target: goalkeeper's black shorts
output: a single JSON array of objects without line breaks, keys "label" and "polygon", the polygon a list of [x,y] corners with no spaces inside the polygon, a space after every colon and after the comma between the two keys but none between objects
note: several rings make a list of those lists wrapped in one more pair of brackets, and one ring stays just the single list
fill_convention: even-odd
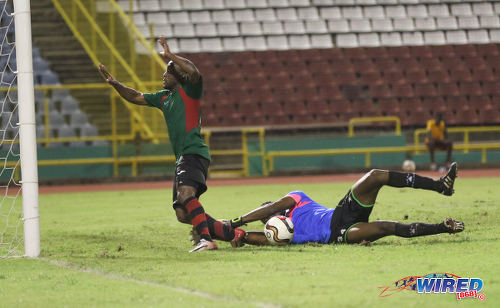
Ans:
[{"label": "goalkeeper's black shorts", "polygon": [[359,202],[355,197],[351,188],[345,196],[341,199],[332,216],[331,229],[331,234],[329,243],[347,243],[347,233],[352,227],[361,222],[368,222],[369,216],[373,208],[373,205],[365,205]]}]

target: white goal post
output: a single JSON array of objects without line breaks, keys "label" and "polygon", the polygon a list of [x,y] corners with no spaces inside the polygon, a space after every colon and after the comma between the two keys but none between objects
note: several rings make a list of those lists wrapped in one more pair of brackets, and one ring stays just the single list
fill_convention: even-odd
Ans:
[{"label": "white goal post", "polygon": [[33,75],[32,42],[30,0],[14,0],[15,41],[17,56],[18,101],[20,148],[21,177],[24,233],[24,248],[26,257],[38,257],[40,253],[40,241],[39,222],[38,199],[38,179],[37,156],[36,132]]}]

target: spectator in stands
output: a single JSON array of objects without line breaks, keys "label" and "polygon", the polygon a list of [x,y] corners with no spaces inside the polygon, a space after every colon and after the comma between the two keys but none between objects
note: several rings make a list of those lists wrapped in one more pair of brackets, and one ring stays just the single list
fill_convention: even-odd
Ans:
[{"label": "spectator in stands", "polygon": [[446,164],[448,168],[451,161],[452,145],[452,141],[448,137],[447,131],[445,123],[443,119],[442,113],[437,113],[435,119],[428,120],[427,125],[427,136],[425,141],[428,148],[429,149],[431,164],[430,166],[431,170],[436,170],[436,166],[434,158],[434,153],[436,149],[446,150],[447,152]]},{"label": "spectator in stands", "polygon": [[207,214],[198,199],[207,189],[206,183],[207,173],[210,162],[209,150],[200,135],[201,116],[200,101],[203,91],[201,75],[196,66],[190,61],[171,52],[164,37],[160,37],[159,43],[163,48],[162,57],[167,64],[167,69],[163,76],[163,89],[155,93],[142,93],[126,86],[115,79],[101,63],[99,69],[105,79],[124,99],[133,104],[158,108],[162,111],[167,125],[171,143],[176,157],[176,168],[174,176],[173,197],[173,205],[178,221],[193,225],[201,237],[200,243],[189,252],[218,249],[216,243],[212,240],[211,233],[221,239],[229,241],[243,235],[244,231],[226,226],[221,222],[215,220]]}]

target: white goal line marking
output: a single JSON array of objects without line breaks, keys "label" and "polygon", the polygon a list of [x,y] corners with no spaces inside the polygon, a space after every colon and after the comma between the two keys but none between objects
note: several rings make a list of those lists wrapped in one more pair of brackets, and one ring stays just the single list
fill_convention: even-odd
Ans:
[{"label": "white goal line marking", "polygon": [[47,258],[39,258],[61,268],[72,270],[84,273],[88,273],[106,278],[132,282],[144,285],[165,288],[176,292],[194,295],[199,297],[228,302],[251,304],[258,307],[269,308],[279,308],[283,306],[271,303],[259,302],[248,302],[232,297],[222,296],[197,290],[174,286],[143,280],[126,277],[118,274],[104,272],[96,269],[80,267],[74,264],[68,262],[52,260]]}]

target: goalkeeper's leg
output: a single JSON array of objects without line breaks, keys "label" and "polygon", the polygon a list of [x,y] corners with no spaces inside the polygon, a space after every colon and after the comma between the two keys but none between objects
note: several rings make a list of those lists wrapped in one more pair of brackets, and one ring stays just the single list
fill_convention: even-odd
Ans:
[{"label": "goalkeeper's leg", "polygon": [[446,175],[437,180],[419,175],[414,173],[406,173],[394,171],[374,169],[367,173],[353,185],[353,193],[356,199],[363,204],[374,204],[380,189],[385,185],[398,188],[405,187],[435,191],[450,197],[454,192],[453,188],[455,179],[457,176],[457,165],[454,161],[451,165]]},{"label": "goalkeeper's leg", "polygon": [[347,238],[347,243],[359,243],[365,241],[374,241],[385,236],[394,235],[407,238],[430,235],[444,233],[456,233],[464,231],[464,223],[450,218],[446,218],[441,223],[435,224],[427,224],[418,222],[409,224],[403,224],[391,221],[376,221],[368,223],[359,223],[354,225],[348,229]]}]

